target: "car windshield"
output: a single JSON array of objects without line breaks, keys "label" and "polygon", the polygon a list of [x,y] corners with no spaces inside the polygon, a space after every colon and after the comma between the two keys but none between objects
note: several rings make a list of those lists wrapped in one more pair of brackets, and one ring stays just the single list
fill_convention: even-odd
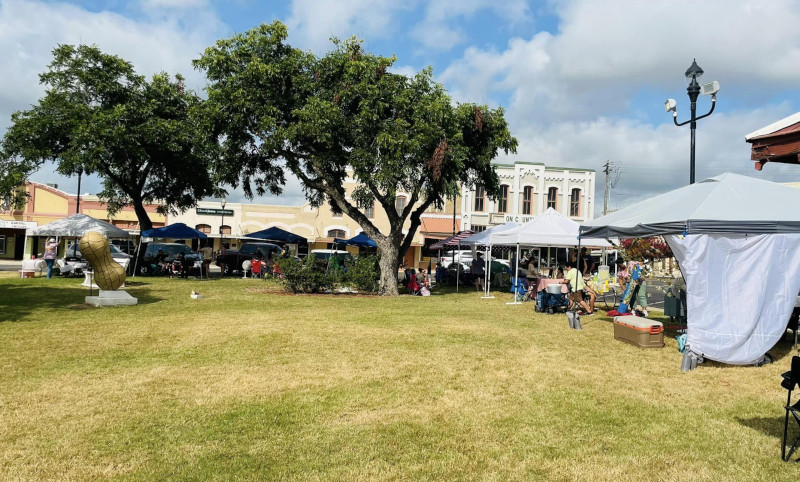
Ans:
[{"label": "car windshield", "polygon": [[164,251],[168,255],[176,255],[182,253],[190,254],[194,252],[186,245],[178,244],[180,245],[163,245],[159,248]]}]

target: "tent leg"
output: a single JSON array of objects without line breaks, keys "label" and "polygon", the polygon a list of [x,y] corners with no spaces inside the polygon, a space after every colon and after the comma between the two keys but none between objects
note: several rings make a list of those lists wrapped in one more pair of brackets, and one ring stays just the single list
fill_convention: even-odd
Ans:
[{"label": "tent leg", "polygon": [[482,299],[494,299],[495,297],[490,294],[490,290],[489,288],[491,280],[490,274],[491,272],[491,265],[492,261],[491,256],[491,246],[490,244],[486,252],[486,257],[488,261],[488,268],[485,268],[485,277],[484,296],[482,296]]},{"label": "tent leg", "polygon": [[[457,281],[456,286],[456,291],[459,292],[459,285],[460,265],[460,252],[458,258],[458,264],[456,264],[457,279],[455,280]],[[456,250],[454,248],[453,254],[453,258],[455,264],[455,260]]]},{"label": "tent leg", "polygon": [[514,302],[507,302],[506,305],[517,305],[522,304],[522,301],[518,301],[518,290],[519,283],[518,271],[520,250],[520,246],[521,245],[517,244],[515,261],[514,272]]}]

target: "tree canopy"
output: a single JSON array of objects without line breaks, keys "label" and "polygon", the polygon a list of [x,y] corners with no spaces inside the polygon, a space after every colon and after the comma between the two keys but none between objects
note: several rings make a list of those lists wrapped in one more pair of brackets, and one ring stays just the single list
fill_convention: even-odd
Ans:
[{"label": "tree canopy", "polygon": [[182,77],[159,73],[148,79],[135,73],[133,65],[117,56],[106,54],[94,46],[60,45],[53,50],[53,61],[40,77],[40,82],[47,87],[45,96],[29,110],[15,112],[2,144],[2,163],[8,164],[12,173],[5,180],[5,189],[26,179],[28,175],[50,159],[56,163],[58,172],[67,176],[82,173],[99,175],[104,185],[99,197],[107,203],[111,214],[128,205],[133,205],[142,230],[153,226],[144,207],[144,203],[159,203],[162,211],[177,211],[194,205],[202,197],[219,193],[210,175],[215,146],[204,137],[208,130],[203,126],[202,101],[195,93],[185,89]]},{"label": "tree canopy", "polygon": [[[491,196],[499,192],[499,181],[491,162],[501,151],[514,151],[518,142],[510,134],[502,109],[472,104],[455,104],[427,68],[411,78],[389,71],[396,59],[367,53],[357,39],[333,40],[333,50],[319,57],[286,44],[287,28],[278,21],[217,42],[194,65],[205,72],[209,80],[207,109],[210,128],[221,149],[219,174],[229,185],[241,185],[246,194],[280,191],[286,168],[300,179],[313,206],[328,202],[334,211],[345,213],[359,224],[381,249],[381,290],[387,294],[397,294],[396,275],[400,260],[419,227],[421,214],[432,205],[441,205],[446,197],[456,197],[461,186],[482,185]],[[389,219],[391,232],[382,234],[362,210],[377,201]],[[396,198],[401,194],[408,199],[403,209],[395,209]],[[349,193],[343,185],[352,178],[359,186]]]}]

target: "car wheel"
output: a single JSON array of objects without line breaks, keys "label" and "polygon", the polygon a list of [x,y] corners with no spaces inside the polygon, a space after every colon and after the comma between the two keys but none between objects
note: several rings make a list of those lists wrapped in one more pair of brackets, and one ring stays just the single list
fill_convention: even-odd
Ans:
[{"label": "car wheel", "polygon": [[231,275],[233,274],[233,270],[230,264],[225,264],[224,273],[224,275]]}]

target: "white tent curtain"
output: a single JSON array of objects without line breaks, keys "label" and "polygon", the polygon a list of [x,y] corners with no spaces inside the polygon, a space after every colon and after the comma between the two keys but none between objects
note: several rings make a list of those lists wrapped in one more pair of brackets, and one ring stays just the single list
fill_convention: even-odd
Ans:
[{"label": "white tent curtain", "polygon": [[778,342],[784,333],[800,288],[800,233],[741,235],[669,235],[665,237],[679,263],[687,285],[687,309],[688,321],[687,344],[690,350],[709,359],[731,364],[745,365],[755,363]]}]

